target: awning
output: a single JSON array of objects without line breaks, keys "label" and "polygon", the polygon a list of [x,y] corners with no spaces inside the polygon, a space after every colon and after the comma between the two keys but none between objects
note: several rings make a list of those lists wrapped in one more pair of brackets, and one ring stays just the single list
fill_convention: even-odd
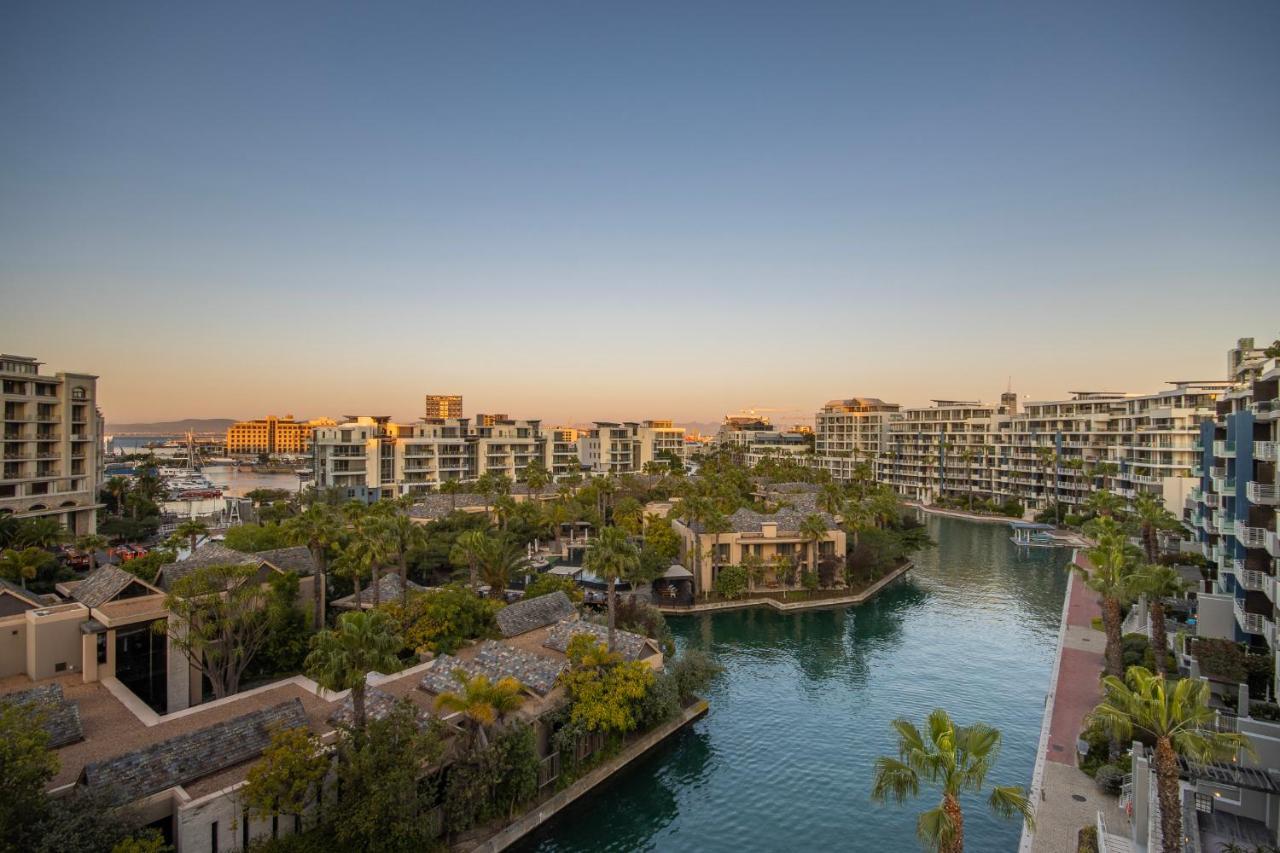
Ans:
[{"label": "awning", "polygon": [[676,580],[693,579],[693,574],[689,570],[678,564],[672,564],[662,576],[662,579],[669,580]]},{"label": "awning", "polygon": [[555,575],[568,577],[576,575],[581,572],[581,568],[570,565],[558,565],[548,570],[548,573]]}]

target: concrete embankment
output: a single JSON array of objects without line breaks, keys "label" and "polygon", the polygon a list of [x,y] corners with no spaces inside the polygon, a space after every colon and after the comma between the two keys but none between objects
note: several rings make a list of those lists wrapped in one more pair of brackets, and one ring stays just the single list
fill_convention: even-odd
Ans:
[{"label": "concrete embankment", "polygon": [[654,606],[665,615],[684,615],[739,610],[752,607],[770,607],[780,612],[794,612],[851,606],[866,602],[886,586],[899,578],[912,568],[912,563],[908,561],[894,569],[866,589],[854,594],[843,596],[836,595],[814,599],[791,601],[779,600],[771,597],[746,598],[729,601],[706,602],[685,606],[672,606],[654,602]]}]

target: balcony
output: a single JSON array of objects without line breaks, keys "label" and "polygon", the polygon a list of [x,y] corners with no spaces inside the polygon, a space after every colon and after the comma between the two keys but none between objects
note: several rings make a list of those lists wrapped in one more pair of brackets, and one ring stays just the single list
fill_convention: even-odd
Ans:
[{"label": "balcony", "polygon": [[1214,441],[1214,455],[1218,458],[1234,458],[1236,454],[1235,443],[1224,441]]},{"label": "balcony", "polygon": [[[1266,591],[1268,587],[1267,581],[1268,576],[1261,572],[1243,569],[1236,569],[1235,572],[1238,581],[1246,590]],[[1242,561],[1237,560],[1233,562],[1240,566],[1244,565]]]},{"label": "balcony", "polygon": [[1251,404],[1250,409],[1257,416],[1263,419],[1268,419],[1276,417],[1280,412],[1280,398],[1257,401]]},{"label": "balcony", "polygon": [[1221,506],[1221,499],[1219,494],[1212,492],[1203,495],[1203,501],[1206,506],[1214,508],[1217,508]]},{"label": "balcony", "polygon": [[1280,536],[1274,531],[1267,531],[1265,539],[1265,548],[1268,554],[1274,558],[1280,559]]},{"label": "balcony", "polygon": [[1222,480],[1227,477],[1226,466],[1220,465],[1216,465],[1211,467],[1210,476],[1215,480]]},{"label": "balcony", "polygon": [[1261,614],[1249,613],[1244,610],[1241,600],[1237,598],[1234,605],[1236,619],[1241,629],[1247,633],[1264,636],[1269,640],[1274,637],[1274,623]]},{"label": "balcony", "polygon": [[1276,505],[1280,500],[1276,484],[1263,483],[1252,481],[1246,485],[1246,494],[1250,502],[1254,504]]},{"label": "balcony", "polygon": [[1263,528],[1246,526],[1238,523],[1235,527],[1235,534],[1238,541],[1247,548],[1265,548],[1268,531]]},{"label": "balcony", "polygon": [[1275,462],[1280,460],[1280,455],[1277,450],[1278,446],[1278,442],[1264,441],[1255,441],[1253,453],[1255,461],[1266,461]]}]

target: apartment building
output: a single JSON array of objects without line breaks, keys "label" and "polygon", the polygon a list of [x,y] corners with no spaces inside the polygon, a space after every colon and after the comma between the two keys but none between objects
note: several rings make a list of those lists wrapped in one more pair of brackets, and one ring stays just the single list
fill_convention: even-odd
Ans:
[{"label": "apartment building", "polygon": [[474,423],[468,418],[425,419],[411,424],[399,424],[384,416],[355,416],[336,426],[317,429],[313,444],[313,462],[318,487],[343,489],[347,497],[370,501],[407,494],[433,492],[446,481],[471,482],[488,473],[520,481],[531,463],[539,463],[554,476],[564,476],[578,471],[578,432],[570,427],[544,431],[539,420],[520,420],[501,415],[477,415]]},{"label": "apartment building", "polygon": [[826,470],[837,480],[846,481],[852,478],[856,464],[877,458],[885,449],[888,423],[897,416],[901,406],[875,398],[855,398],[830,400],[815,414],[814,451],[816,466]]},{"label": "apartment building", "polygon": [[429,420],[463,418],[463,395],[425,395],[425,404],[424,419]]},{"label": "apartment building", "polygon": [[996,418],[1004,413],[1004,407],[973,401],[935,400],[932,406],[902,409],[888,422],[881,451],[874,468],[876,479],[893,487],[896,492],[911,500],[930,501],[941,495],[959,495],[990,488],[991,468],[979,460],[990,460]]},{"label": "apartment building", "polygon": [[675,427],[671,420],[647,420],[640,422],[595,422],[594,428],[581,435],[578,440],[578,451],[581,464],[593,472],[614,474],[642,472],[649,463],[673,457],[681,462],[685,459],[685,430],[681,427]]},{"label": "apartment building", "polygon": [[716,436],[716,446],[727,448],[751,468],[767,459],[805,456],[811,452],[810,437],[796,430],[780,430],[773,426],[767,418],[751,415],[726,416]]},{"label": "apartment building", "polygon": [[286,414],[283,419],[270,414],[262,419],[236,422],[228,428],[226,436],[226,449],[228,454],[310,454],[312,436],[316,428],[323,426],[336,426],[336,421],[326,418],[315,419],[303,422],[295,421],[291,414]]},{"label": "apartment building", "polygon": [[41,362],[29,356],[0,355],[0,390],[3,400],[3,467],[0,471],[0,515],[19,517],[53,516],[70,532],[78,535],[95,532],[99,492],[102,482],[102,418],[97,406],[95,375],[62,372],[52,375],[40,373]]}]

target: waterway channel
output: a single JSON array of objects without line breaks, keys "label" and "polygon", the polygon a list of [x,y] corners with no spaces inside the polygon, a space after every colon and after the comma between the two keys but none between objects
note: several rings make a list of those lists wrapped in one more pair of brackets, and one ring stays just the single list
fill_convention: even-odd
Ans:
[{"label": "waterway channel", "polygon": [[[922,849],[914,831],[918,812],[936,805],[936,793],[925,788],[919,800],[900,806],[869,801],[874,759],[895,749],[889,722],[900,715],[919,721],[933,708],[944,707],[960,722],[984,721],[1001,729],[1005,745],[988,779],[992,783],[1029,785],[1065,593],[1069,550],[1016,548],[1007,526],[931,517],[926,521],[938,548],[917,555],[913,571],[864,606],[786,615],[763,609],[669,619],[679,646],[705,649],[726,669],[709,692],[711,713],[554,818],[518,848],[523,851],[836,851],[910,852]],[[967,851],[1014,851],[1021,825],[991,817],[982,798],[965,797]]]}]

